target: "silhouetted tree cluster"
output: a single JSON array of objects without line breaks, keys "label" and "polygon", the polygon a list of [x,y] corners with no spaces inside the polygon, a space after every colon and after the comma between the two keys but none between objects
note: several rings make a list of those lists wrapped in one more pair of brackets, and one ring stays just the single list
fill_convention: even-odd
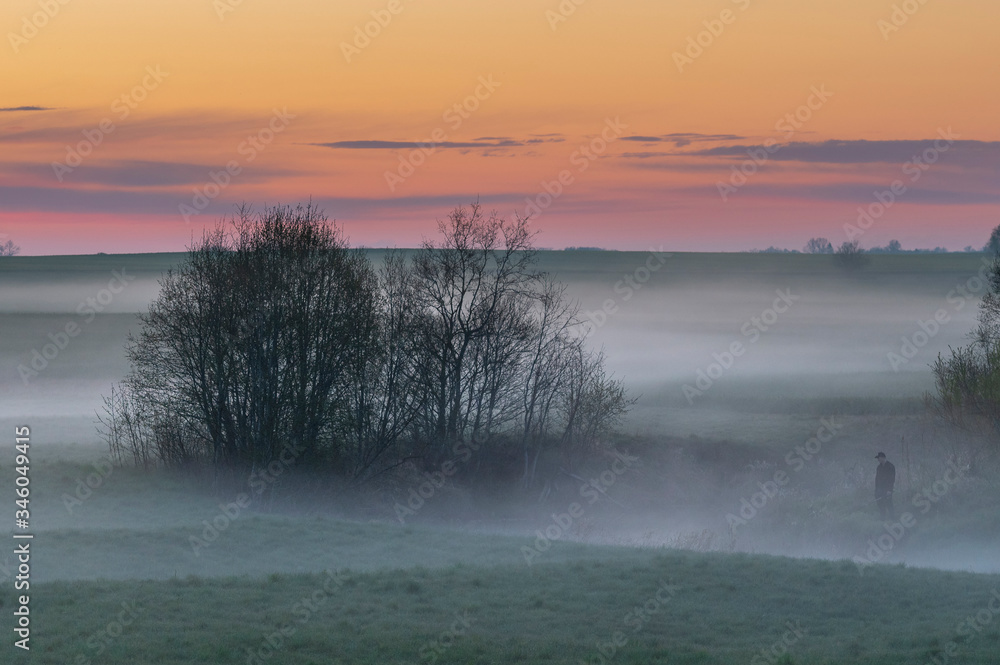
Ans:
[{"label": "silhouetted tree cluster", "polygon": [[777,247],[778,246],[770,246],[765,249],[757,249],[751,250],[751,253],[766,253],[771,254],[775,253],[782,254],[796,254],[801,253],[797,250]]},{"label": "silhouetted tree cluster", "polygon": [[885,254],[887,253],[892,254],[905,252],[902,248],[901,244],[898,240],[892,239],[885,247],[876,246],[867,250],[867,253],[874,254]]},{"label": "silhouetted tree cluster", "polygon": [[838,265],[847,270],[857,270],[862,268],[868,264],[869,260],[864,251],[857,240],[843,242],[835,252],[835,259]]},{"label": "silhouetted tree cluster", "polygon": [[187,261],[161,279],[161,294],[142,318],[142,330],[127,343],[132,372],[107,398],[102,427],[115,455],[142,464],[208,463],[217,468],[255,469],[280,457],[356,479],[368,478],[410,456],[432,464],[452,454],[458,444],[471,441],[502,458],[522,455],[526,478],[542,449],[598,446],[631,405],[621,382],[607,376],[602,355],[587,350],[576,308],[565,296],[564,288],[539,271],[527,220],[487,216],[477,204],[456,210],[439,225],[440,241],[427,241],[409,258],[392,251],[378,269],[359,251],[350,249],[337,228],[313,207],[273,208],[256,215],[244,207],[228,224],[219,226],[190,251]]},{"label": "silhouetted tree cluster", "polygon": [[829,240],[824,237],[814,237],[809,240],[803,250],[805,253],[816,254],[833,254],[834,249]]},{"label": "silhouetted tree cluster", "polygon": [[20,253],[20,247],[11,240],[7,240],[6,242],[0,244],[0,257],[11,256],[15,256]]},{"label": "silhouetted tree cluster", "polygon": [[[916,254],[939,253],[948,253],[948,249],[942,246],[938,246],[931,249],[921,248],[917,248],[910,250],[903,249],[899,240],[892,240],[885,246],[875,246],[867,250],[866,253],[871,254]],[[968,246],[965,251],[969,251]]]}]

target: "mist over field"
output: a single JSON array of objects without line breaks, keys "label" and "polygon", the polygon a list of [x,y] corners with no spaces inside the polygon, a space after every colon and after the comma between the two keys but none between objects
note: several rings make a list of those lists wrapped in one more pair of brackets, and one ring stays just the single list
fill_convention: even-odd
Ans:
[{"label": "mist over field", "polygon": [[[562,538],[598,543],[681,544],[692,539],[701,548],[840,558],[865,554],[865,529],[830,530],[830,526],[868,519],[875,536],[879,532],[874,507],[859,503],[870,494],[876,450],[886,452],[900,470],[900,505],[942,470],[963,434],[928,416],[920,400],[933,386],[929,365],[938,353],[967,342],[984,284],[977,277],[984,255],[882,256],[864,273],[844,273],[826,256],[565,251],[541,253],[540,266],[562,280],[592,326],[591,346],[604,349],[609,367],[638,399],[625,428],[626,439],[642,441],[640,467],[622,476],[580,524]],[[53,464],[97,459],[107,452],[93,425],[108,389],[128,371],[123,348],[129,331],[137,332],[136,315],[155,297],[161,272],[182,259],[182,254],[23,258],[5,263],[0,284],[3,423],[34,422],[37,459]],[[482,531],[531,534],[579,496],[580,479],[597,468],[568,469],[571,461],[545,458],[546,497],[499,498],[495,507],[484,497],[435,496],[412,520]],[[943,507],[931,514],[932,523],[886,556],[886,561],[985,571],[999,569],[995,532],[985,532]],[[730,530],[726,515],[738,515],[741,502],[783,468],[792,480],[745,524]],[[835,436],[797,472],[788,461],[828,418],[838,426]],[[316,508],[365,519],[396,521],[390,503]],[[42,349],[70,323],[80,329],[43,369],[32,351]],[[82,508],[81,515],[56,514],[39,522],[41,530],[88,519]],[[809,511],[827,513],[819,531],[807,526]],[[44,573],[51,578],[76,575],[56,569]]]},{"label": "mist over field", "polygon": [[[580,653],[610,653],[583,628],[593,617],[581,599],[608,584],[610,570],[626,585],[606,589],[623,603],[656,607],[653,614],[628,615],[644,660],[679,653],[720,634],[691,635],[690,613],[709,611],[732,641],[714,647],[730,654],[758,653],[781,635],[806,663],[843,649],[837,632],[819,630],[845,612],[854,618],[848,663],[894,651],[907,663],[959,643],[968,655],[987,653],[994,638],[966,644],[961,622],[985,602],[1000,570],[1000,544],[992,466],[969,467],[988,440],[934,418],[922,400],[934,387],[930,364],[938,354],[968,342],[983,291],[984,253],[878,256],[863,271],[843,271],[829,256],[578,251],[542,251],[538,266],[565,284],[589,331],[587,346],[603,350],[608,368],[636,400],[623,425],[596,456],[544,452],[531,487],[512,476],[480,486],[440,474],[443,467],[392,475],[354,486],[276,463],[235,484],[209,472],[113,465],[94,418],[111,387],[129,371],[124,345],[158,292],[160,275],[186,258],[181,254],[21,257],[0,262],[0,426],[31,426],[33,569],[43,620],[83,624],[91,642],[63,651],[92,657],[107,649],[112,662],[126,662],[143,649],[154,649],[160,662],[260,662],[269,649],[299,656],[309,640],[340,645],[354,630],[389,663],[420,646],[420,662],[472,662],[495,642],[487,627],[504,625],[510,607],[527,606],[509,630],[535,655],[553,640],[569,640]],[[218,625],[195,640],[186,656],[144,626],[177,596],[210,593]],[[887,596],[930,607],[924,616],[901,623],[892,639],[873,633],[871,614],[892,607],[860,603],[859,589],[885,584]],[[882,520],[873,499],[876,451],[896,464],[895,520]],[[105,619],[127,611],[139,627],[119,638],[109,637]],[[230,599],[247,609],[266,630],[233,629]],[[600,613],[599,629],[613,635],[623,617],[611,610]],[[11,553],[0,555],[0,578],[12,582],[18,562]],[[756,632],[744,633],[746,602],[759,603]],[[479,453],[464,450],[450,461],[474,469]],[[68,594],[86,593],[98,609],[88,615]],[[4,460],[0,494],[12,494],[14,477]],[[379,628],[378,608],[389,608],[394,628]],[[264,578],[268,601],[245,597]],[[221,633],[229,634],[212,657],[198,644],[217,644]],[[311,593],[329,606],[300,604]],[[534,625],[552,619],[549,629],[533,636]],[[449,636],[457,647],[445,651],[439,639]],[[383,645],[382,632],[404,641]],[[376,264],[386,252],[366,250]]]}]

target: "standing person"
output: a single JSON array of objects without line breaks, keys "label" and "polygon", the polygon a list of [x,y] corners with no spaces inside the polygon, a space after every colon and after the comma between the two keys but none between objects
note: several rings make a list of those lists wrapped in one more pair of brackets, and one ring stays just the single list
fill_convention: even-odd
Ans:
[{"label": "standing person", "polygon": [[876,457],[879,462],[876,473],[875,484],[875,498],[880,510],[881,519],[894,519],[893,509],[892,496],[895,480],[895,468],[893,464],[887,461],[886,456],[883,452],[879,452]]}]

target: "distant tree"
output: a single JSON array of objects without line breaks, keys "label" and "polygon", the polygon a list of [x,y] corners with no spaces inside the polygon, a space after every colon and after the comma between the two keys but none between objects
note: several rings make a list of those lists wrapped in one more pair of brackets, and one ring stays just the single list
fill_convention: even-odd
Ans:
[{"label": "distant tree", "polygon": [[873,254],[898,253],[905,252],[902,248],[901,243],[897,240],[891,240],[885,247],[873,247],[867,250],[867,253]]},{"label": "distant tree", "polygon": [[967,245],[964,249],[963,251],[969,253],[978,251],[973,246],[969,245]]},{"label": "distant tree", "polygon": [[858,241],[844,241],[834,254],[838,265],[847,270],[855,270],[863,268],[869,261]]},{"label": "distant tree", "polygon": [[1000,224],[994,228],[986,244],[983,248],[983,251],[989,253],[994,256],[1000,255]]},{"label": "distant tree", "polygon": [[[995,258],[989,274],[987,291],[980,304],[977,326],[968,345],[949,350],[949,355],[939,354],[932,367],[935,380],[935,393],[926,395],[926,401],[933,412],[956,426],[981,433],[988,433],[995,453],[1000,451],[1000,258]],[[970,461],[974,466],[981,451],[973,450]]]},{"label": "distant tree", "polygon": [[828,239],[821,237],[814,237],[808,241],[803,251],[810,254],[833,254],[834,250],[832,245]]},{"label": "distant tree", "polygon": [[0,244],[0,257],[11,256],[15,256],[20,253],[20,247],[14,244],[12,240],[8,240],[4,243]]},{"label": "distant tree", "polygon": [[752,253],[777,253],[781,254],[790,253],[799,253],[799,251],[797,250],[775,247],[777,246],[769,246],[768,248],[759,250],[752,250]]}]

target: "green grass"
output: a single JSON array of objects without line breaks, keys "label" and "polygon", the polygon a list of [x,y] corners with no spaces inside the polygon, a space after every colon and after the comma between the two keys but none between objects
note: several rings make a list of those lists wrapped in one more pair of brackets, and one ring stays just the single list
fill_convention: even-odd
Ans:
[{"label": "green grass", "polygon": [[[744,663],[781,638],[791,621],[805,633],[789,649],[791,663],[921,664],[954,640],[963,663],[993,663],[1000,644],[1000,617],[996,617],[971,639],[958,634],[958,623],[989,605],[991,590],[1000,587],[1000,577],[881,566],[868,569],[862,577],[851,562],[820,562],[762,556],[641,551],[639,556],[554,561],[535,565],[468,563],[433,569],[423,567],[367,572],[345,571],[334,579],[322,574],[213,578],[192,577],[155,581],[105,581],[55,582],[33,586],[33,651],[30,663],[70,663],[80,655],[102,663],[246,663],[248,650],[262,647],[270,634],[282,637],[271,663],[416,663],[431,643],[464,618],[451,647],[439,654],[438,663],[558,663],[597,662],[598,648],[620,630],[627,640],[612,660],[619,663]],[[122,602],[135,604],[135,620],[112,639],[106,629],[123,610]],[[672,587],[656,603],[656,592],[665,582]],[[649,601],[651,612],[643,617],[635,612]],[[9,592],[4,597],[4,615],[12,600]],[[107,646],[98,658],[95,645]]]},{"label": "green grass", "polygon": [[[192,479],[171,473],[116,469],[71,516],[60,498],[88,468],[64,462],[39,466],[32,590],[33,651],[24,661],[42,663],[431,663],[429,647],[444,634],[452,647],[437,653],[436,663],[600,663],[598,648],[619,633],[627,640],[610,663],[746,663],[787,634],[789,621],[805,633],[790,646],[786,663],[924,664],[953,642],[961,663],[992,663],[1000,646],[1000,616],[989,613],[992,590],[1000,588],[1000,576],[877,565],[860,570],[850,561],[824,561],[739,553],[702,553],[650,548],[601,546],[558,540],[528,566],[521,551],[534,537],[395,523],[388,514],[382,522],[363,522],[301,512],[241,514],[196,556],[188,543],[225,498]],[[954,491],[950,516],[968,515],[958,529],[995,531],[995,522],[984,521],[975,491]],[[0,594],[0,628],[9,628],[15,595],[6,581]],[[960,634],[959,623],[984,610],[990,619],[973,638]],[[676,589],[646,617],[635,614],[665,582]],[[266,648],[269,635],[281,645],[266,661],[248,660],[247,649]],[[329,595],[314,595],[328,578],[323,571],[342,571]],[[875,519],[858,515],[852,532],[880,528]],[[826,500],[826,507],[852,510],[852,495]],[[758,517],[748,528],[763,527],[778,514]],[[462,618],[470,624],[457,636],[447,633]],[[781,510],[805,510],[810,506],[787,501]],[[921,531],[943,524],[925,519]]]}]

